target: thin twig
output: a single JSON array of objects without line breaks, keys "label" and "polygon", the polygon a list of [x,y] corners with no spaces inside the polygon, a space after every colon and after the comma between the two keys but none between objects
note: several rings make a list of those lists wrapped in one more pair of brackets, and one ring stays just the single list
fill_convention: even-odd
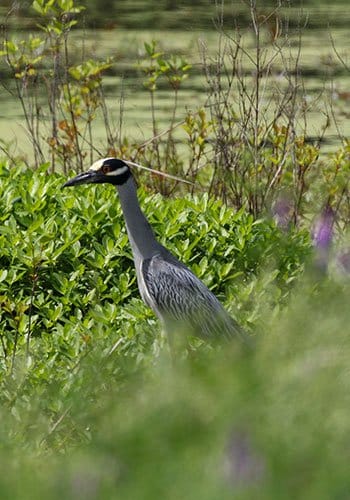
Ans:
[{"label": "thin twig", "polygon": [[132,167],[136,167],[138,168],[161,176],[167,178],[183,183],[191,185],[194,185],[194,183],[190,181],[181,178],[158,170],[149,168],[134,162],[126,160],[124,160],[126,164]]},{"label": "thin twig", "polygon": [[337,57],[345,69],[349,72],[350,72],[350,66],[345,62],[343,57],[340,54],[337,48],[336,48],[334,40],[330,32],[329,35],[332,47]]},{"label": "thin twig", "polygon": [[66,417],[70,411],[72,407],[72,405],[69,405],[66,409],[55,422],[50,429],[45,437],[42,438],[40,442],[40,446],[41,446],[45,443],[43,442],[47,442],[48,438],[55,432],[57,428],[62,422]]}]

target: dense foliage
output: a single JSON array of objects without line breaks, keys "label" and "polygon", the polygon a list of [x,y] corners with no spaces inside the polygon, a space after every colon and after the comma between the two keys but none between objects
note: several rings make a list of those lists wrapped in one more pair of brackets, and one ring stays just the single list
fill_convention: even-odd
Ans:
[{"label": "dense foliage", "polygon": [[[161,241],[193,268],[222,299],[238,320],[250,329],[258,348],[245,354],[236,341],[223,350],[192,340],[173,367],[157,322],[138,297],[129,246],[114,188],[103,186],[61,190],[64,179],[61,175],[46,175],[47,165],[36,171],[1,162],[0,200],[1,394],[1,441],[0,461],[6,460],[7,474],[0,480],[1,495],[16,498],[35,498],[39,496],[72,498],[88,495],[92,498],[136,497],[151,498],[158,494],[177,499],[179,490],[184,498],[232,498],[250,498],[258,488],[260,498],[281,498],[288,490],[312,498],[328,498],[349,486],[343,463],[346,453],[348,389],[342,372],[349,347],[347,336],[346,287],[327,281],[314,281],[313,275],[301,286],[301,274],[310,254],[310,238],[302,231],[278,229],[273,221],[256,220],[243,211],[237,213],[208,197],[167,199],[140,191],[141,201]],[[332,480],[323,481],[325,469],[332,474]],[[287,300],[289,307],[284,313],[278,312]],[[65,450],[67,454],[60,459],[56,452]]]},{"label": "dense foliage", "polygon": [[[1,256],[0,293],[1,357],[3,368],[11,370],[20,349],[26,345],[27,356],[35,355],[43,360],[42,352],[36,353],[35,345],[45,339],[62,339],[67,362],[83,352],[97,336],[105,336],[113,323],[115,335],[107,341],[112,344],[116,339],[123,340],[122,350],[126,353],[132,351],[136,344],[140,355],[142,345],[149,346],[157,337],[157,328],[138,296],[132,258],[119,204],[113,187],[91,187],[74,190],[62,190],[63,177],[59,175],[46,175],[47,165],[36,171],[19,166],[9,168],[4,161],[1,168],[0,204],[1,208]],[[253,300],[257,293],[265,293],[264,302],[272,307],[286,298],[292,282],[302,271],[306,257],[310,251],[310,240],[306,232],[299,231],[283,232],[271,221],[261,219],[254,221],[253,217],[242,210],[238,213],[205,196],[198,198],[181,198],[164,201],[163,197],[141,193],[141,200],[161,242],[185,261],[228,306],[234,314],[241,310],[241,321],[252,326],[261,314]],[[262,267],[270,269],[269,281],[272,288],[267,288],[266,277],[260,277]],[[56,352],[57,344],[49,348]],[[128,328],[124,322],[129,317]]]}]

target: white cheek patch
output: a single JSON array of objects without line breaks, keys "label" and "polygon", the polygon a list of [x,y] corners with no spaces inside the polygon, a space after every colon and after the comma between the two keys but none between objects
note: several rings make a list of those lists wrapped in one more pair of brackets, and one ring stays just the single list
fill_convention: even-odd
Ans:
[{"label": "white cheek patch", "polygon": [[108,176],[118,176],[123,174],[129,171],[129,168],[126,166],[123,167],[112,171],[111,171],[106,174]]}]

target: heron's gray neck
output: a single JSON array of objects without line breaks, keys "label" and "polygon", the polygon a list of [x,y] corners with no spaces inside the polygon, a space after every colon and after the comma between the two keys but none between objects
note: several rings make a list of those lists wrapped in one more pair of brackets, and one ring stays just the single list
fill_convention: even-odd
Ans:
[{"label": "heron's gray neck", "polygon": [[141,258],[142,259],[150,258],[159,251],[160,245],[155,238],[152,228],[141,210],[137,196],[136,185],[134,180],[131,175],[128,180],[123,184],[117,187],[118,192],[130,242],[135,259]]}]

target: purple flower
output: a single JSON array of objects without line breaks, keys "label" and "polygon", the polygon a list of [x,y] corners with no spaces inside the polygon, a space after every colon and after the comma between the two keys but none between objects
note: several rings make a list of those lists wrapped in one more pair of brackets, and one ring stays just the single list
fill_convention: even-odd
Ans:
[{"label": "purple flower", "polygon": [[330,247],[332,242],[333,234],[334,214],[331,208],[328,205],[316,221],[313,228],[312,237],[315,248],[322,250],[328,250]]},{"label": "purple flower", "polygon": [[226,457],[225,470],[227,478],[231,483],[237,487],[241,488],[253,486],[263,479],[265,472],[265,463],[263,458],[255,448],[249,435],[246,431],[240,430],[235,430],[230,437]]},{"label": "purple flower", "polygon": [[315,264],[318,269],[325,273],[327,270],[329,261],[329,257],[333,236],[333,228],[335,217],[332,209],[328,206],[326,206],[321,215],[316,220],[312,232],[312,239],[315,250]]},{"label": "purple flower", "polygon": [[280,196],[275,202],[272,207],[272,214],[277,226],[283,229],[287,229],[291,221],[293,208],[291,199],[287,196]]}]

